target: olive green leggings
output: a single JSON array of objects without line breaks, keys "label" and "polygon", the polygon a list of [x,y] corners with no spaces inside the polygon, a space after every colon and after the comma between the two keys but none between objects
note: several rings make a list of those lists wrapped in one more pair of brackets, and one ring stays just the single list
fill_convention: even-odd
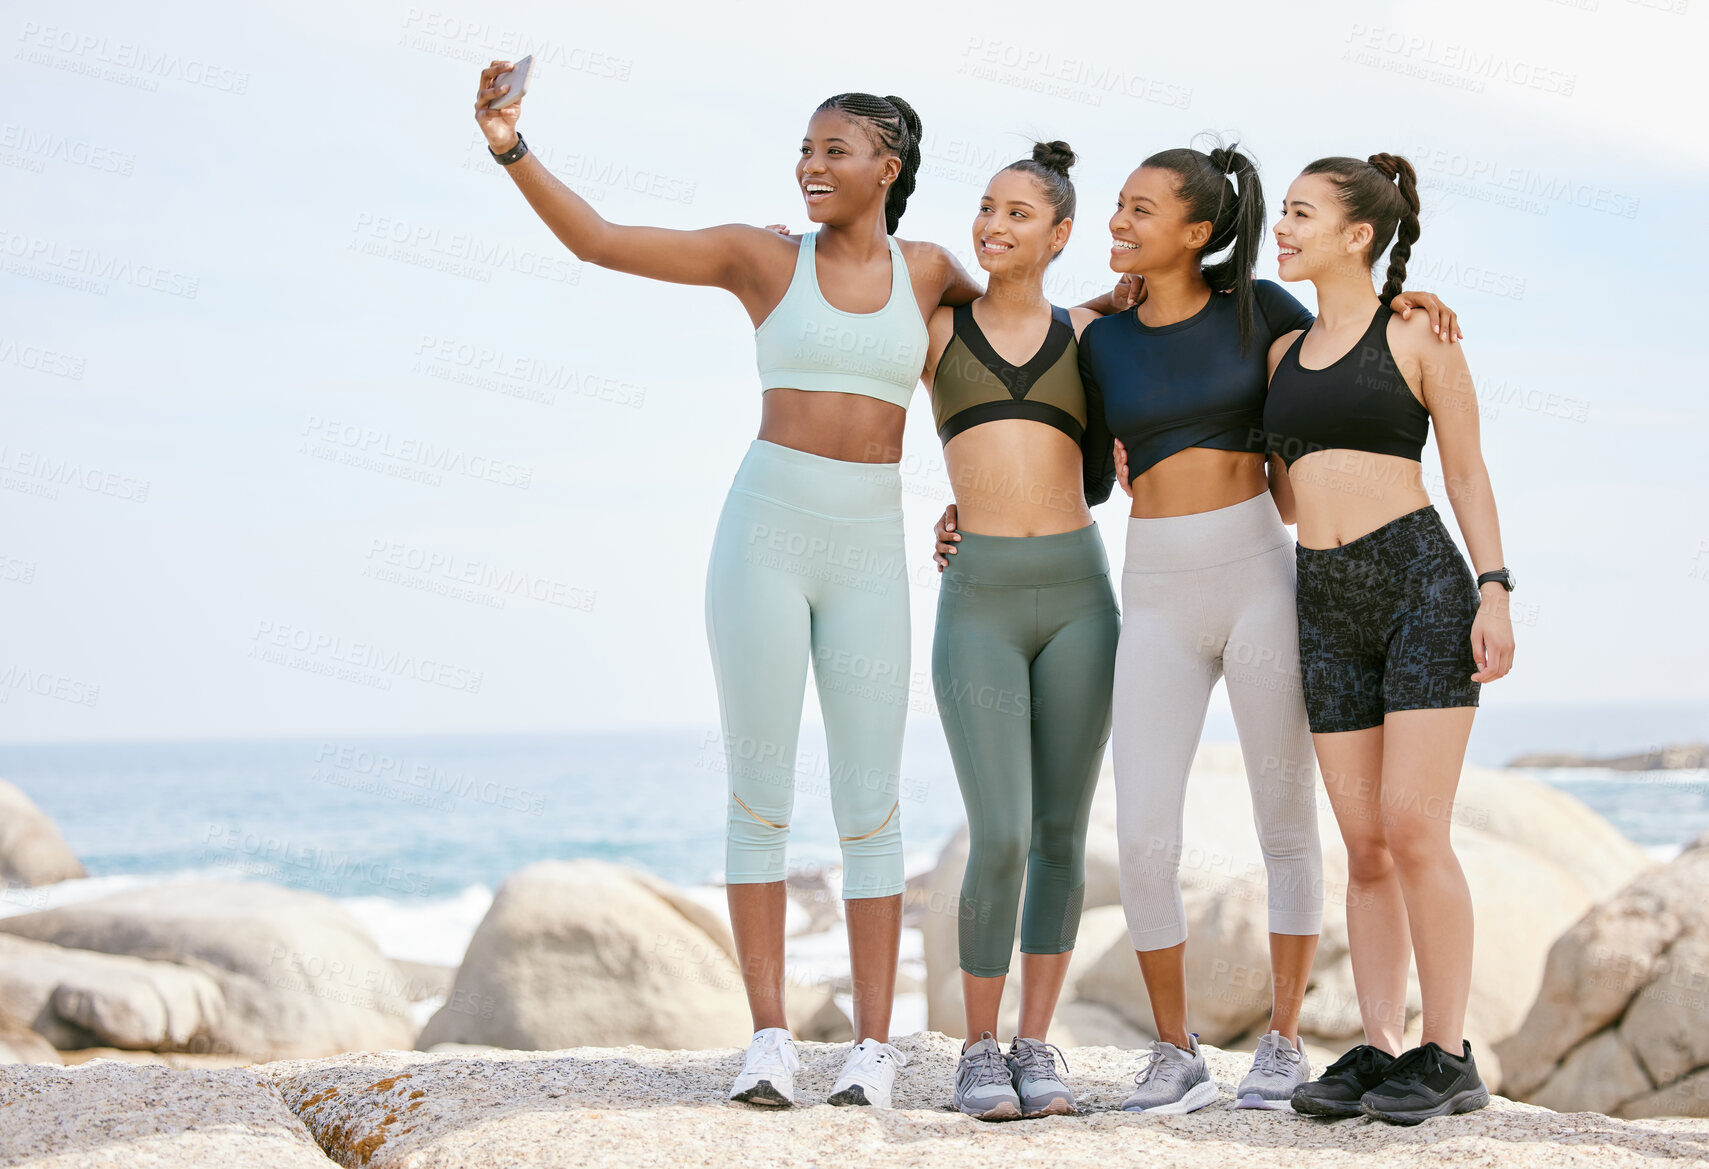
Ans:
[{"label": "olive green leggings", "polygon": [[1111,726],[1111,693],[1119,620],[1101,539],[1094,525],[1074,531],[1034,537],[1001,537],[965,532],[942,576],[933,651],[933,677],[938,706],[967,811],[971,840],[959,911],[960,966],[971,975],[991,977],[1008,973],[1024,876],[1026,892],[1020,923],[1021,951],[1054,955],[1074,947],[1083,901],[1085,841],[1092,800]]}]

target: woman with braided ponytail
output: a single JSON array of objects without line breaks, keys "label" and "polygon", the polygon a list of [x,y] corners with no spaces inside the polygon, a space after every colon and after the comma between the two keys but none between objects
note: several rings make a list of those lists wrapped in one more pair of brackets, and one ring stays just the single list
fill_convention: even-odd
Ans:
[{"label": "woman with braided ponytail", "polygon": [[[1463,1033],[1471,977],[1473,921],[1469,889],[1450,842],[1451,813],[1481,685],[1509,671],[1514,647],[1497,512],[1479,441],[1478,403],[1461,346],[1443,346],[1421,323],[1395,319],[1383,306],[1401,285],[1419,226],[1416,175],[1406,158],[1380,153],[1364,161],[1337,156],[1312,162],[1290,186],[1275,231],[1284,281],[1312,280],[1321,312],[1315,323],[1277,338],[1269,349],[1271,376],[1264,421],[1298,506],[1297,599],[1305,705],[1319,763],[1348,854],[1347,918],[1352,967],[1366,1039],[1291,1096],[1295,1110],[1331,1117],[1366,1115],[1404,1124],[1481,1107],[1490,1099]],[[1433,420],[1447,493],[1479,577],[1474,577],[1423,487],[1421,456]],[[1415,954],[1423,1000],[1422,1045],[1401,1052],[1408,966]],[[1394,239],[1380,293],[1370,276]]]},{"label": "woman with braided ponytail", "polygon": [[[1134,309],[1103,317],[1085,328],[1080,349],[1083,380],[1102,400],[1114,442],[1113,471],[1131,501],[1122,584],[1122,624],[1115,667],[1113,755],[1123,904],[1158,1035],[1123,1109],[1185,1113],[1212,1103],[1219,1093],[1186,1019],[1186,917],[1180,883],[1185,790],[1212,689],[1223,678],[1238,729],[1269,886],[1271,1014],[1250,1071],[1236,1089],[1239,1106],[1281,1109],[1310,1073],[1297,1037],[1300,1011],[1321,925],[1322,888],[1313,760],[1300,687],[1287,486],[1264,448],[1265,353],[1276,336],[1311,323],[1310,313],[1278,286],[1253,277],[1264,230],[1263,199],[1256,167],[1236,148],[1167,150],[1151,156],[1128,177],[1110,222],[1112,270],[1144,279],[1148,297]],[[1452,317],[1427,293],[1395,297],[1397,313],[1420,307],[1452,324]]]},{"label": "woman with braided ponytail", "polygon": [[842,887],[851,950],[856,1044],[831,1094],[831,1103],[888,1106],[901,1053],[888,1043],[904,888],[898,800],[900,759],[909,683],[909,617],[898,462],[906,409],[927,353],[926,315],[942,304],[965,304],[981,290],[947,251],[937,245],[894,239],[920,164],[921,120],[903,99],[854,92],[834,95],[814,110],[801,143],[794,176],[817,232],[796,239],[737,223],[689,231],[611,224],[532,156],[515,128],[522,102],[493,110],[508,62],[496,61],[481,73],[475,116],[492,150],[546,226],[582,261],[653,279],[723,288],[737,297],[753,322],[763,396],[760,430],[737,471],[714,538],[705,596],[706,625],[719,696],[728,775],[726,883],[735,943],[756,1031],[731,1098],[758,1105],[790,1106],[797,1060],[784,1013],[785,851],[807,666],[812,659],[829,748],[831,798],[843,858]]}]

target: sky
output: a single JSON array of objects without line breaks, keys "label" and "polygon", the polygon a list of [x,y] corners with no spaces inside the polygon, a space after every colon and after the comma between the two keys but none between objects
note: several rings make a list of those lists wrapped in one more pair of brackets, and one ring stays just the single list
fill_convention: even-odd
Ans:
[{"label": "sky", "polygon": [[[760,416],[750,321],[728,293],[645,281],[576,262],[488,156],[471,112],[480,67],[532,51],[538,62],[518,127],[548,166],[613,221],[679,226],[806,221],[792,175],[797,140],[818,101],[847,89],[905,96],[924,119],[923,170],[898,234],[948,245],[971,269],[970,221],[987,178],[1044,136],[1073,144],[1081,215],[1047,292],[1073,304],[1107,286],[1105,219],[1123,178],[1144,156],[1211,131],[1239,140],[1260,164],[1272,204],[1306,161],[1327,154],[1405,153],[1419,169],[1424,216],[1407,284],[1439,294],[1461,314],[1515,593],[1517,663],[1484,704],[1709,703],[1709,494],[1696,242],[1709,191],[1702,74],[1709,12],[1684,0],[1500,0],[1486,3],[1112,6],[1047,20],[1036,4],[819,9],[761,2],[711,22],[703,5],[150,3],[5,0],[0,14],[0,670],[0,742],[272,737],[304,734],[559,731],[716,723],[703,620],[704,569],[719,508]],[[926,678],[936,591],[930,525],[950,497],[924,391],[910,409],[903,466],[918,720],[934,720]],[[1125,499],[1094,511],[1119,566]]]}]

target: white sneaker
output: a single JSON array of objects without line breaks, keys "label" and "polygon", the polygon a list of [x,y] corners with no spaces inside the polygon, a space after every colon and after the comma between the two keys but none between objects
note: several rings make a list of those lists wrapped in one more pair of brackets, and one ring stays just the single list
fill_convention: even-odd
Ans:
[{"label": "white sneaker", "polygon": [[731,1093],[732,1100],[768,1107],[789,1107],[793,1105],[793,1074],[800,1066],[791,1033],[785,1028],[766,1028],[756,1032],[748,1048],[743,1070],[735,1079]]},{"label": "white sneaker", "polygon": [[829,1103],[836,1105],[869,1105],[879,1108],[890,1108],[893,1085],[898,1068],[907,1064],[907,1058],[892,1045],[869,1038],[854,1046],[829,1098]]}]

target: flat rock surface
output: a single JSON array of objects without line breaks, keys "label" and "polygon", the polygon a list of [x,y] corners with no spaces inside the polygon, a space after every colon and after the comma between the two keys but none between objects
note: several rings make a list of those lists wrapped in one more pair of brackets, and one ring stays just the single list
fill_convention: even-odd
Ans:
[{"label": "flat rock surface", "polygon": [[987,1169],[1023,1158],[1049,1166],[1250,1167],[1372,1165],[1593,1167],[1654,1166],[1663,1160],[1709,1163],[1709,1122],[1685,1119],[1622,1121],[1588,1113],[1562,1114],[1497,1098],[1486,1110],[1406,1128],[1362,1119],[1328,1123],[1285,1112],[1230,1109],[1233,1087],[1248,1068],[1249,1056],[1205,1049],[1224,1092],[1219,1102],[1186,1117],[1150,1117],[1119,1112],[1140,1057],[1110,1046],[1069,1049],[1067,1081],[1080,1097],[1082,1115],[992,1124],[962,1116],[949,1108],[958,1040],[926,1032],[896,1042],[910,1060],[898,1078],[894,1111],[823,1104],[849,1048],[846,1044],[801,1043],[796,1108],[772,1113],[729,1102],[724,1096],[743,1059],[740,1050],[681,1052],[632,1047],[561,1052],[371,1053],[255,1066],[251,1072],[270,1081],[336,1162],[375,1169],[627,1165],[780,1167],[965,1166]]},{"label": "flat rock surface", "polygon": [[52,1169],[112,1166],[127,1169],[328,1169],[328,1159],[270,1084],[245,1069],[185,1070],[99,1060],[76,1067],[25,1065],[0,1067],[0,1165]]}]

